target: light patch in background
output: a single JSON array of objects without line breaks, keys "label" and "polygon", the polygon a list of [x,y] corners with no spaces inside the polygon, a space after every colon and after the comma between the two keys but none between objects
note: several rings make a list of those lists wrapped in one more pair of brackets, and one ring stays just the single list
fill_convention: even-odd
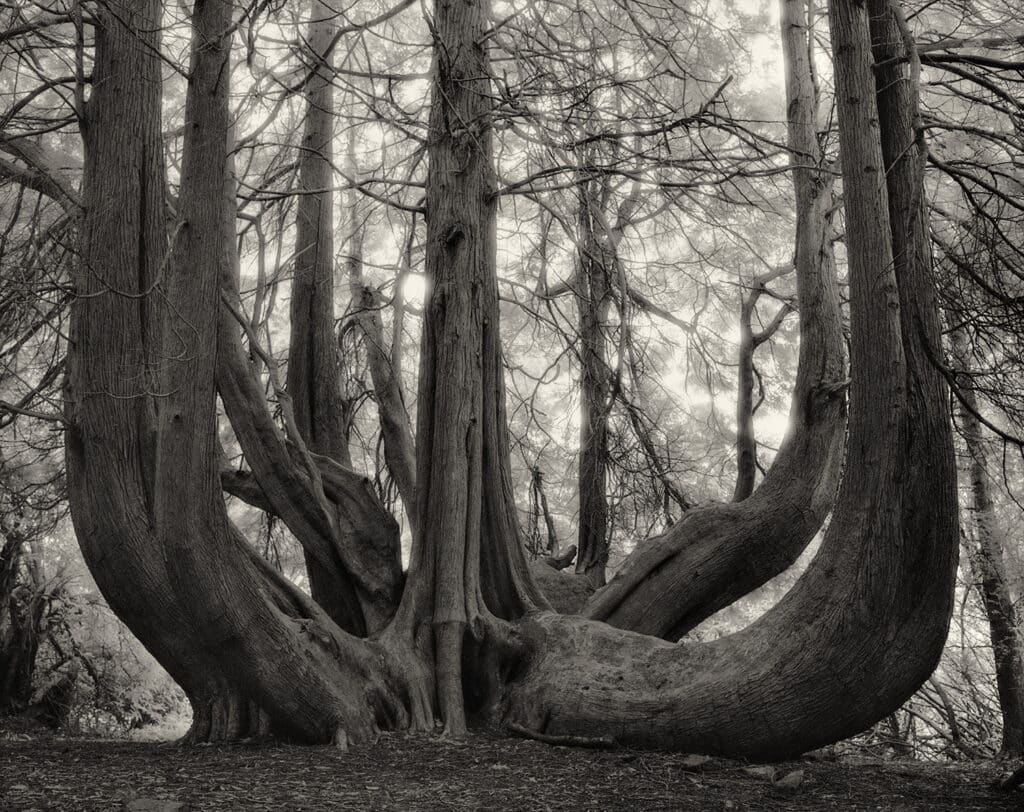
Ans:
[{"label": "light patch in background", "polygon": [[420,273],[410,273],[405,277],[405,281],[402,284],[402,295],[407,303],[415,307],[422,307],[427,298],[427,277]]},{"label": "light patch in background", "polygon": [[788,414],[781,411],[768,410],[763,406],[755,415],[754,422],[756,435],[758,440],[774,447],[778,447],[789,428],[790,422]]}]

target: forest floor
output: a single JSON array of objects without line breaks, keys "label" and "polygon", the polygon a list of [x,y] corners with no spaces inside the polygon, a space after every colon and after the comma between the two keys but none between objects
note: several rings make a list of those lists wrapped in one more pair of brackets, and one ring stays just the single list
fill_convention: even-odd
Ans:
[{"label": "forest floor", "polygon": [[663,753],[565,748],[495,735],[477,735],[461,744],[427,736],[388,735],[372,745],[341,751],[333,748],[248,744],[183,748],[173,744],[31,735],[0,730],[0,810],[212,810],[574,810],[757,810],[824,809],[932,812],[939,810],[1007,810],[1024,808],[1024,792],[1000,792],[993,785],[1011,766],[988,763],[943,764],[846,758],[836,761],[809,759],[765,767]]}]

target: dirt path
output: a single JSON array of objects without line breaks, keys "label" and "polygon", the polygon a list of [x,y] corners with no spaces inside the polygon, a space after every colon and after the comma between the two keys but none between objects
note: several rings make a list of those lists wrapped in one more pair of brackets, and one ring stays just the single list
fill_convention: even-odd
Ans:
[{"label": "dirt path", "polygon": [[[356,810],[746,810],[830,809],[932,812],[936,810],[1018,810],[1024,807],[1024,793],[1002,793],[991,787],[1003,769],[993,764],[941,765],[906,762],[793,762],[765,770],[712,760],[700,765],[680,755],[571,749],[494,736],[478,736],[464,743],[452,743],[429,737],[393,736],[384,737],[376,744],[342,752],[335,749],[257,745],[211,746],[185,749],[169,744],[50,738],[0,739],[0,810],[176,809],[217,810],[351,809]],[[777,786],[786,775],[794,787]]]}]

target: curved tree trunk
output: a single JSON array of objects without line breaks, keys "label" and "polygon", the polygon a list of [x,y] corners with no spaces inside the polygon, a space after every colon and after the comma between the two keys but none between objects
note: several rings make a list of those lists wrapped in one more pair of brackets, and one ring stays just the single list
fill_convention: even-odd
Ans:
[{"label": "curved tree trunk", "polygon": [[[782,601],[745,631],[710,643],[676,646],[578,619],[541,615],[527,632],[538,652],[523,681],[510,693],[508,718],[528,731],[552,736],[612,736],[621,743],[770,759],[786,757],[859,732],[893,711],[925,681],[940,657],[951,612],[958,540],[954,461],[946,391],[928,356],[940,353],[940,332],[920,225],[923,199],[915,145],[905,119],[888,119],[889,107],[875,108],[867,8],[853,0],[833,0],[830,6],[850,261],[852,379],[847,467],[831,522],[816,560]],[[889,184],[899,186],[888,195],[881,140],[888,141],[885,153],[898,156],[890,165]],[[907,248],[906,261],[893,264],[893,244]],[[909,107],[907,83],[901,82],[902,102]]]},{"label": "curved tree trunk", "polygon": [[[237,256],[231,248],[222,283],[227,304],[221,315],[217,387],[234,431],[253,475],[223,471],[221,479],[224,490],[281,518],[303,547],[313,597],[343,629],[358,635],[379,631],[395,611],[402,580],[398,525],[373,491],[371,482],[351,470],[345,425],[346,406],[340,394],[334,325],[332,166],[333,102],[331,61],[322,59],[335,32],[333,11],[314,1],[309,28],[310,61],[316,68],[306,87],[307,114],[300,160],[300,179],[307,192],[299,197],[296,231],[296,268],[292,288],[290,358],[286,390],[274,385],[285,419],[288,443],[267,411],[264,394],[240,341],[240,331]],[[235,222],[234,189],[227,189],[227,219]],[[255,335],[249,333],[250,353],[262,353]],[[263,360],[276,380],[276,363],[267,357]]]},{"label": "curved tree trunk", "polygon": [[782,30],[786,60],[789,133],[797,213],[795,259],[801,337],[798,372],[792,400],[789,431],[772,465],[759,487],[742,502],[692,508],[664,535],[640,544],[609,584],[588,602],[583,615],[619,627],[676,640],[711,615],[785,570],[809,544],[832,507],[842,460],[844,432],[844,349],[831,240],[832,190],[817,142],[815,114],[817,107],[804,2],[787,0],[783,3]]},{"label": "curved tree trunk", "polygon": [[[234,236],[223,206],[228,126],[228,35],[232,6],[216,0],[196,4],[178,216],[170,257],[161,263],[165,244],[160,125],[159,4],[141,0],[103,12],[89,109],[82,264],[77,274],[67,390],[69,494],[76,531],[87,563],[110,606],[184,688],[195,710],[190,738],[200,741],[243,736],[269,729],[308,741],[372,736],[381,723],[400,726],[407,717],[401,680],[380,646],[346,636],[323,612],[252,552],[227,521],[218,489],[214,382],[221,280]],[[158,315],[150,291],[163,271],[166,309]]]},{"label": "curved tree trunk", "polygon": [[[91,112],[106,128],[89,142],[83,258],[70,352],[68,457],[74,519],[89,566],[114,609],[185,688],[196,710],[193,738],[201,740],[266,729],[317,742],[367,738],[381,727],[429,727],[436,706],[450,734],[465,730],[466,713],[497,698],[502,676],[518,675],[506,695],[508,719],[537,735],[613,736],[623,743],[764,758],[782,757],[850,735],[892,712],[922,683],[938,659],[947,628],[957,547],[956,507],[950,426],[942,380],[927,360],[939,351],[939,329],[931,293],[919,170],[908,122],[875,109],[867,10],[854,0],[833,0],[832,17],[850,255],[852,370],[849,463],[833,519],[816,562],[777,606],[747,630],[714,643],[678,646],[588,620],[531,611],[545,604],[528,574],[513,501],[498,329],[488,47],[489,3],[439,3],[435,6],[435,90],[429,143],[427,271],[433,285],[425,318],[418,408],[417,529],[408,582],[395,618],[377,643],[351,637],[256,555],[228,522],[220,495],[216,448],[215,373],[238,361],[237,331],[227,329],[220,288],[233,273],[233,206],[226,202],[230,4],[207,0],[196,3],[177,229],[166,268],[158,260],[163,241],[159,172],[143,159],[159,141],[157,6],[141,0],[117,13],[134,24],[99,40]],[[795,479],[809,463],[821,464],[822,482],[801,480],[789,526],[806,533],[822,503],[836,436],[813,430],[842,416],[833,390],[835,357],[800,357],[804,400],[795,404],[790,466]],[[818,262],[807,262],[818,284],[800,288],[806,343],[829,344],[836,322],[811,320],[829,294]],[[322,511],[331,461],[306,451],[301,462]],[[163,324],[142,294],[164,270]],[[265,497],[285,502],[287,484],[263,469]],[[780,534],[781,517],[746,518]],[[267,459],[284,445],[272,431],[262,452]],[[767,482],[737,509],[756,503]],[[910,249],[894,263],[893,244]],[[142,121],[146,138],[130,136]]]},{"label": "curved tree trunk", "polygon": [[69,425],[65,434],[68,494],[76,535],[86,562],[109,605],[192,698],[211,696],[220,688],[203,653],[195,649],[182,603],[170,587],[164,556],[152,534],[151,514],[155,465],[155,370],[160,329],[150,294],[166,247],[160,110],[161,96],[160,64],[157,57],[160,4],[154,0],[116,3],[99,11],[92,93],[86,120],[81,263],[73,279],[78,297],[72,305],[64,405]]}]

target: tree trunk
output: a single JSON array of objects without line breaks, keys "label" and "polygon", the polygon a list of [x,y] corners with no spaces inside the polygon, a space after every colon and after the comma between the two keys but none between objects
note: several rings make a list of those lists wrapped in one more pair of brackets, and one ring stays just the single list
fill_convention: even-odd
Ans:
[{"label": "tree trunk", "polygon": [[[190,739],[200,741],[240,737],[269,729],[308,741],[371,737],[382,723],[402,725],[407,718],[399,674],[380,646],[346,636],[324,613],[257,556],[228,523],[219,493],[214,386],[221,279],[233,248],[233,227],[224,204],[228,122],[228,41],[232,6],[216,0],[197,3],[192,19],[194,28],[178,215],[170,257],[161,263],[165,243],[160,118],[159,3],[141,0],[101,12],[88,124],[82,263],[77,273],[68,361],[66,452],[72,513],[83,554],[109,605],[188,693],[194,713]],[[150,290],[163,271],[164,311],[157,315]]]},{"label": "tree trunk", "polygon": [[434,84],[428,143],[426,275],[431,289],[424,316],[417,411],[417,521],[407,586],[395,623],[395,633],[406,637],[432,666],[438,708],[448,735],[459,736],[466,730],[465,693],[472,707],[488,705],[497,690],[498,654],[512,645],[507,621],[546,603],[529,576],[513,497],[499,332],[496,266],[496,199],[490,109],[490,63],[486,33],[491,7],[486,0],[462,2],[437,1],[434,10]]},{"label": "tree trunk", "polygon": [[[857,733],[891,713],[925,681],[940,657],[951,613],[958,541],[955,477],[947,399],[941,377],[926,356],[941,354],[939,325],[925,257],[919,253],[921,235],[896,204],[890,211],[881,139],[911,142],[912,133],[884,117],[879,131],[867,8],[854,0],[834,0],[830,5],[851,284],[851,354],[850,421],[847,466],[831,522],[816,560],[782,601],[746,630],[710,643],[673,645],[576,618],[539,616],[525,632],[537,652],[524,677],[509,695],[508,718],[522,729],[546,736],[613,736],[620,744],[668,746],[686,751],[770,759],[786,757]],[[921,175],[909,186],[910,175],[899,175],[898,201],[909,191],[922,209]],[[893,244],[915,248],[915,262],[893,264]]]},{"label": "tree trunk", "polygon": [[[975,577],[989,625],[1002,721],[1001,753],[1020,756],[1024,751],[1024,643],[1021,639],[1019,621],[1007,581],[1002,530],[994,510],[986,450],[980,422],[977,416],[978,404],[974,391],[967,385],[960,389],[963,404],[959,410],[961,430],[968,455],[967,467],[971,498],[972,521],[977,547],[969,552],[972,573]],[[961,370],[967,371],[968,358],[964,336],[957,330],[952,337],[956,359]]]},{"label": "tree trunk", "polygon": [[[580,183],[578,272],[575,295],[579,318],[580,368],[580,442],[578,470],[579,519],[578,523],[576,573],[587,578],[594,588],[605,584],[610,542],[608,522],[607,479],[609,462],[608,441],[611,379],[607,356],[607,317],[612,291],[611,274],[615,271],[601,235],[603,220],[602,210],[607,193],[607,179],[587,177]],[[591,167],[585,166],[583,171],[589,175]]]},{"label": "tree trunk", "polygon": [[[351,467],[335,331],[333,223],[333,150],[334,128],[333,57],[328,55],[336,29],[335,12],[320,0],[312,0],[307,39],[310,77],[304,87],[305,104],[304,132],[299,155],[299,195],[297,204],[295,266],[291,289],[289,358],[286,383],[299,433],[312,451]],[[359,601],[357,585],[336,550],[327,560],[304,549],[312,596],[342,628],[359,635],[381,628],[390,616],[373,616],[373,601]]]},{"label": "tree trunk", "polygon": [[[453,736],[466,728],[466,712],[488,707],[511,676],[504,698],[508,720],[535,736],[613,737],[623,743],[758,758],[780,758],[849,736],[891,713],[925,680],[938,658],[947,629],[958,540],[951,435],[944,387],[929,358],[940,353],[938,323],[928,275],[921,188],[909,125],[875,109],[867,10],[855,0],[832,0],[833,35],[850,259],[852,379],[848,467],[830,526],[815,563],[776,607],[745,631],[712,643],[678,646],[589,620],[531,611],[545,605],[528,572],[513,502],[498,325],[488,43],[489,3],[437,1],[433,20],[436,43],[429,145],[427,271],[432,287],[425,315],[418,408],[417,526],[408,581],[395,619],[376,642],[350,637],[252,551],[227,520],[219,489],[214,375],[240,358],[236,329],[227,329],[233,301],[220,290],[234,274],[234,212],[227,177],[230,4],[203,0],[195,6],[178,215],[171,254],[164,265],[159,113],[158,6],[141,0],[104,29],[97,48],[86,169],[87,209],[69,355],[67,455],[73,516],[87,562],[113,608],[186,690],[195,708],[193,740],[234,737],[268,728],[316,743],[369,738],[380,728],[429,727],[436,707]],[[842,411],[834,392],[836,356],[813,354],[839,333],[836,321],[824,318],[831,291],[822,268],[820,230],[798,244],[803,342],[790,456],[779,455],[799,486],[787,491],[788,524],[762,502],[767,518],[748,517],[740,529],[807,534],[830,495],[831,456]],[[284,445],[264,424],[264,404],[240,397],[228,410],[257,437],[254,471],[267,501],[287,502],[287,484],[265,467]],[[297,432],[290,436],[316,506],[324,514],[331,460],[310,453]],[[162,310],[144,294],[163,271]],[[753,511],[770,478],[737,509]],[[892,245],[911,248],[910,260],[894,261]]]},{"label": "tree trunk", "polygon": [[756,300],[750,293],[741,293],[740,338],[738,354],[736,420],[736,445],[737,473],[733,497],[733,502],[740,502],[749,497],[755,488],[757,469],[757,444],[753,421],[754,417],[754,392],[755,380],[754,353],[755,349],[753,328],[751,323]]},{"label": "tree trunk", "polygon": [[664,534],[639,545],[605,589],[599,590],[584,609],[585,616],[619,627],[676,640],[702,621],[789,567],[809,544],[832,507],[842,461],[844,433],[844,348],[831,239],[830,215],[833,204],[828,170],[822,166],[816,133],[816,91],[809,56],[809,33],[804,2],[788,0],[782,6],[782,35],[787,67],[787,105],[797,217],[795,259],[801,343],[788,432],[772,465],[759,487],[743,502],[694,507]]},{"label": "tree trunk", "polygon": [[[757,470],[757,444],[754,426],[754,416],[759,404],[754,402],[754,388],[757,375],[754,360],[755,350],[773,336],[792,307],[788,302],[782,305],[770,323],[760,331],[754,331],[752,322],[760,296],[767,291],[767,282],[783,273],[781,269],[753,278],[749,290],[741,293],[740,336],[738,356],[736,422],[737,474],[733,498],[733,502],[740,502],[750,496],[755,486]],[[794,121],[799,131],[793,136],[795,153],[799,148],[795,144],[803,144],[813,133],[815,102],[809,119]],[[827,228],[823,228],[819,236],[822,241],[820,249],[829,268],[834,265]],[[807,73],[804,78],[812,99],[817,99],[808,68]],[[784,52],[793,60],[791,49],[801,44],[799,38],[794,42],[788,42]],[[822,225],[827,213],[821,211]],[[800,203],[804,203],[804,195],[800,194]],[[800,113],[799,102],[794,111]]]},{"label": "tree trunk", "polygon": [[3,533],[4,543],[0,550],[0,714],[20,712],[27,708],[31,700],[36,661],[41,639],[40,623],[45,602],[43,595],[39,594],[36,584],[24,585],[18,577],[21,566],[21,558],[24,553],[24,540],[18,530]]},{"label": "tree trunk", "polygon": [[164,557],[153,536],[151,518],[155,456],[155,392],[154,365],[159,353],[159,326],[151,294],[166,245],[160,115],[161,95],[160,61],[157,57],[160,5],[154,0],[139,0],[97,9],[98,29],[91,95],[84,130],[85,152],[81,262],[73,277],[77,298],[72,305],[64,404],[69,424],[65,436],[69,501],[76,534],[85,560],[110,607],[192,697],[212,695],[217,679],[205,677],[210,661],[194,647],[183,605],[170,586]]},{"label": "tree trunk", "polygon": [[415,484],[416,456],[415,443],[401,385],[401,370],[395,362],[401,354],[387,351],[381,314],[382,303],[376,291],[364,284],[362,272],[362,246],[361,225],[353,218],[348,261],[350,286],[355,317],[363,340],[378,410],[385,461],[412,524],[415,520]]}]

